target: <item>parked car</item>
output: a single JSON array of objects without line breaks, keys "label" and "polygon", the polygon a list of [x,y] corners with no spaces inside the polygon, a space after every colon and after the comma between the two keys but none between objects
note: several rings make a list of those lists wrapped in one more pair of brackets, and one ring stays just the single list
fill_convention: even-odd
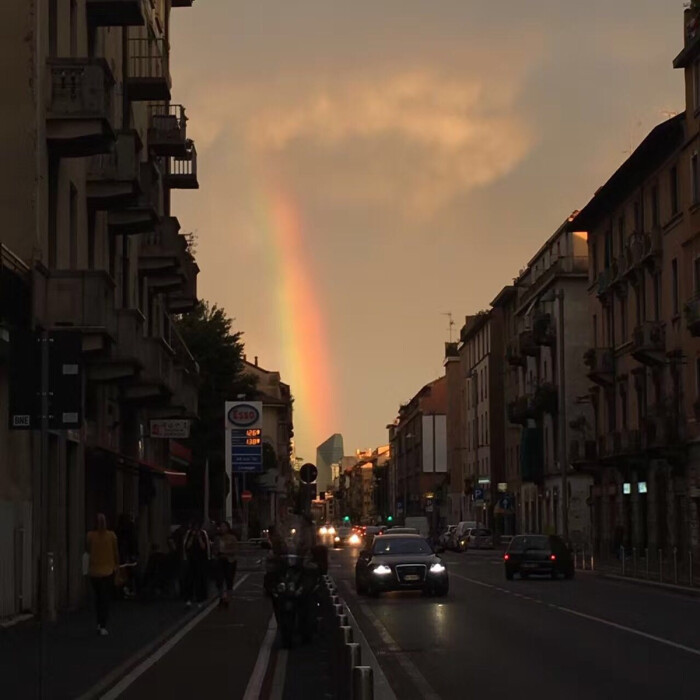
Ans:
[{"label": "parked car", "polygon": [[453,542],[453,536],[456,530],[457,525],[449,525],[445,531],[439,536],[438,543],[445,549],[451,549]]},{"label": "parked car", "polygon": [[469,535],[471,530],[478,528],[478,523],[475,521],[460,521],[457,525],[453,538],[454,536],[453,550],[461,552],[465,551],[469,546]]},{"label": "parked car", "polygon": [[504,562],[506,579],[511,580],[517,572],[523,580],[531,575],[548,575],[555,579],[562,575],[568,579],[574,578],[574,564],[571,551],[560,537],[555,535],[520,535],[513,538],[504,556]]},{"label": "parked car", "polygon": [[494,546],[493,534],[489,529],[483,528],[474,528],[469,531],[468,540],[468,547],[475,549],[492,549]]},{"label": "parked car", "polygon": [[421,533],[416,529],[417,528],[396,526],[389,529],[385,531],[385,534],[406,534],[417,535]]},{"label": "parked car", "polygon": [[355,567],[356,588],[359,595],[377,595],[383,591],[417,589],[440,596],[448,595],[449,583],[446,565],[435,553],[426,539],[419,534],[409,535],[384,534],[376,537],[371,549],[365,549],[360,555]]}]

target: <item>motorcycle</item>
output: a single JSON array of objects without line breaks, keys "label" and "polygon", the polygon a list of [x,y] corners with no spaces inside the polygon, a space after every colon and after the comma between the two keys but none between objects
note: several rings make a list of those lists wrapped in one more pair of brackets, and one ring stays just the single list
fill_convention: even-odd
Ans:
[{"label": "motorcycle", "polygon": [[284,554],[271,558],[268,562],[267,588],[272,601],[273,609],[284,648],[292,648],[295,634],[299,633],[304,644],[310,642],[314,631],[318,604],[316,594],[320,586],[320,568],[316,562],[305,560],[302,556],[294,554]]}]

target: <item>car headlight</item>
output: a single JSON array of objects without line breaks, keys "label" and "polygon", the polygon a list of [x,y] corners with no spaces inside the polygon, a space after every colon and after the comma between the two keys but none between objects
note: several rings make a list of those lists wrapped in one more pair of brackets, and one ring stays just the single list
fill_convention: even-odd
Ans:
[{"label": "car headlight", "polygon": [[334,539],[335,542],[339,542],[340,541],[340,537],[338,536],[337,535]]},{"label": "car headlight", "polygon": [[381,564],[379,565],[373,569],[373,573],[377,575],[386,575],[391,574],[391,568],[385,565]]},{"label": "car headlight", "polygon": [[438,574],[442,573],[446,571],[446,567],[441,563],[439,562],[435,562],[437,563],[432,564],[430,568],[430,573],[437,574]]},{"label": "car headlight", "polygon": [[321,535],[325,535],[328,533],[328,529],[324,526],[319,529],[319,534]]},{"label": "car headlight", "polygon": [[349,539],[349,543],[354,545],[359,544],[360,544],[360,538],[357,534],[353,534]]},{"label": "car headlight", "polygon": [[460,544],[463,546],[467,543],[466,542],[465,540],[461,540]]},{"label": "car headlight", "polygon": [[328,534],[333,535],[337,534],[335,528],[331,526],[332,527],[328,528]]}]

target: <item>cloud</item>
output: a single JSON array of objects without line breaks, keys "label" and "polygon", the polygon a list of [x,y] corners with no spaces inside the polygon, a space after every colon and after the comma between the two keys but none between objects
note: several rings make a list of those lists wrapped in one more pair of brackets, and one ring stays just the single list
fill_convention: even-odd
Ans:
[{"label": "cloud", "polygon": [[265,106],[250,119],[247,132],[250,147],[272,167],[293,174],[296,180],[313,182],[317,195],[338,204],[399,204],[402,211],[409,216],[428,217],[455,198],[493,182],[512,171],[532,149],[535,140],[533,132],[517,109],[517,91],[503,86],[496,88],[479,79],[448,79],[435,72],[426,70],[340,83],[325,87],[308,86],[306,94],[285,95],[286,102]]}]

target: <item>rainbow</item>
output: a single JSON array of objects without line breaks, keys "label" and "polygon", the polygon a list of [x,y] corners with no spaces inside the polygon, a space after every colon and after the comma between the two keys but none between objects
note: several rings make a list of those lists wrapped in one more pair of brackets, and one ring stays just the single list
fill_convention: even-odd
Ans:
[{"label": "rainbow", "polygon": [[[283,350],[281,372],[283,381],[289,383],[294,400],[295,443],[301,447],[301,455],[309,461],[315,461],[315,447],[337,429],[335,421],[335,401],[326,330],[322,310],[318,302],[319,296],[314,287],[313,273],[305,247],[301,214],[292,197],[278,187],[267,187],[259,221],[266,230],[273,256],[271,275],[270,279],[276,280],[276,304],[281,336],[279,342]],[[305,452],[313,448],[314,454]]]}]

